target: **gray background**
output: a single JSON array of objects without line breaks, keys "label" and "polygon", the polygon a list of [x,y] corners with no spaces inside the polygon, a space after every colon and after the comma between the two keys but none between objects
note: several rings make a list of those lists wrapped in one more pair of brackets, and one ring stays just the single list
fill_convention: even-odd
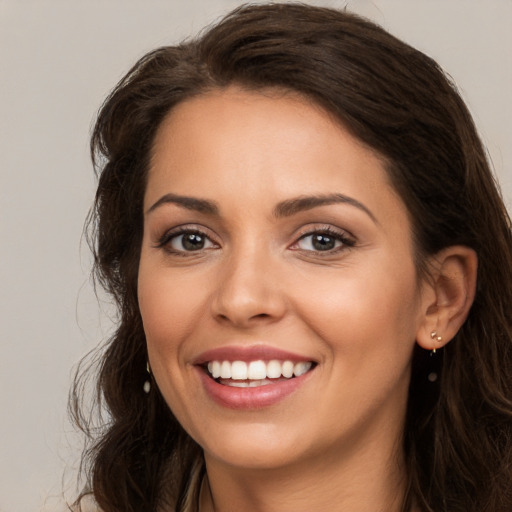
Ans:
[{"label": "gray background", "polygon": [[[72,495],[79,455],[80,439],[66,420],[66,399],[74,364],[110,332],[108,308],[104,303],[101,312],[89,281],[90,257],[81,236],[84,219],[93,196],[94,181],[88,156],[88,134],[96,111],[108,91],[138,57],[154,47],[178,41],[241,2],[226,0],[0,0],[0,263],[1,341],[0,374],[0,512],[64,511],[62,494]],[[512,0],[353,0],[310,3],[343,7],[346,3],[436,59],[454,77],[470,107],[491,156],[509,208],[512,203],[511,138],[512,44]]]}]

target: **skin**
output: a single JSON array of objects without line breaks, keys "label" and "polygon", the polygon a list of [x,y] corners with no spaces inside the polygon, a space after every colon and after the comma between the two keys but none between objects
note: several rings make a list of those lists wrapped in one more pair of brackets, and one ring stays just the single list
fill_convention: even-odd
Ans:
[{"label": "skin", "polygon": [[[400,510],[404,481],[401,445],[412,351],[416,340],[429,350],[434,346],[429,332],[436,329],[445,336],[439,347],[453,336],[465,316],[472,294],[471,268],[476,274],[476,259],[465,248],[455,248],[437,257],[433,280],[420,280],[414,264],[410,222],[404,205],[391,186],[380,157],[353,137],[321,109],[297,95],[246,91],[232,87],[179,103],[161,125],[155,138],[144,203],[145,217],[138,286],[139,302],[147,340],[150,366],[161,393],[184,428],[204,449],[208,477],[201,496],[201,510],[282,512],[321,510],[361,512]],[[204,389],[194,362],[203,351],[233,345],[250,346],[264,344],[297,353],[318,364],[303,385],[277,404],[253,410],[233,410],[215,403]],[[275,205],[304,196],[326,196],[337,192],[353,202],[323,204],[276,217]],[[203,249],[185,251],[179,233],[161,240],[180,225],[206,236]],[[166,193],[214,202],[219,210],[215,213],[161,200]],[[340,238],[333,250],[315,251],[309,233],[325,233]],[[453,279],[441,279],[445,268]]]}]

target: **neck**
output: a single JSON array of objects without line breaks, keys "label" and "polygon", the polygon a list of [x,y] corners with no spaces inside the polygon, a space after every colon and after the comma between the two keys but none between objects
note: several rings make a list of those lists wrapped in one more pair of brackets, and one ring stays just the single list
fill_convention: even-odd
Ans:
[{"label": "neck", "polygon": [[200,512],[230,512],[234,510],[250,510],[254,512],[291,512],[317,510],[364,512],[400,512],[406,485],[405,473],[400,450],[396,450],[396,444],[383,451],[382,444],[376,446],[372,443],[340,458],[340,453],[334,449],[330,460],[324,456],[317,460],[310,459],[301,464],[288,467],[259,469],[249,468],[232,468],[205,456],[207,473],[201,499]]}]

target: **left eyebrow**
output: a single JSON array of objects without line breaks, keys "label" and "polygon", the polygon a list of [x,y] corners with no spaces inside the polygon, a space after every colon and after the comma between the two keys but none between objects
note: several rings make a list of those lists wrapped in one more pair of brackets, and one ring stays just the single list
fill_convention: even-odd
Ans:
[{"label": "left eyebrow", "polygon": [[186,196],[184,196],[168,193],[163,196],[158,200],[146,211],[146,215],[165,204],[175,204],[183,208],[211,215],[219,215],[219,209],[216,203],[208,200]]},{"label": "left eyebrow", "polygon": [[378,221],[370,209],[360,202],[355,199],[345,195],[337,193],[336,194],[301,196],[283,201],[277,204],[273,211],[273,215],[278,218],[291,216],[302,211],[309,210],[320,206],[336,204],[347,204],[355,207],[367,214],[371,218],[374,223],[378,224]]}]

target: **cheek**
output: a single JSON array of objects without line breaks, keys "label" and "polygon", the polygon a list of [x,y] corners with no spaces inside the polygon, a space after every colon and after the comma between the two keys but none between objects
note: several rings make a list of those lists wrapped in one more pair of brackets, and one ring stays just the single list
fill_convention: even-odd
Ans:
[{"label": "cheek", "polygon": [[151,371],[162,394],[175,415],[187,424],[188,413],[182,399],[188,395],[186,381],[187,377],[186,352],[187,346],[186,341],[194,330],[194,319],[199,315],[200,305],[203,301],[199,296],[201,288],[189,286],[177,279],[174,274],[161,268],[156,273],[142,258],[139,272],[138,289],[139,304],[146,340]]},{"label": "cheek", "polygon": [[[327,415],[332,415],[339,403],[344,403],[343,412],[333,416],[336,421],[325,426],[335,435],[337,426],[358,418],[358,424],[389,401],[395,404],[388,407],[404,408],[410,376],[410,363],[415,342],[419,306],[414,269],[396,274],[366,272],[360,274],[355,271],[321,282],[315,282],[315,293],[311,292],[308,300],[297,304],[301,316],[308,326],[311,339],[320,340],[324,347],[325,361],[319,368],[334,391],[330,394],[331,400],[326,400],[325,406],[317,406]],[[353,416],[345,417],[347,410],[353,411]]]},{"label": "cheek", "polygon": [[172,294],[169,294],[164,281],[142,272],[139,278],[138,289],[139,305],[147,340],[150,345],[165,337],[169,332],[174,322],[169,312],[174,311],[179,307],[179,301],[175,300]]},{"label": "cheek", "polygon": [[170,280],[161,269],[157,272],[146,269],[142,261],[139,273],[138,290],[139,306],[146,338],[149,359],[153,374],[161,390],[168,388],[172,389],[176,387],[176,382],[171,387],[164,382],[179,373],[172,369],[178,367],[182,352],[180,342],[185,336],[188,329],[187,312],[191,311],[187,293],[177,293],[177,283]]},{"label": "cheek", "polygon": [[142,259],[139,272],[138,289],[139,306],[143,322],[148,344],[157,344],[161,343],[172,344],[183,337],[193,326],[192,318],[200,311],[204,302],[204,287],[197,286],[197,281],[189,282],[185,279],[181,279],[174,273],[164,268],[160,268],[156,271],[147,267]]},{"label": "cheek", "polygon": [[381,264],[375,268],[369,267],[362,269],[344,269],[324,279],[318,279],[305,285],[296,296],[296,307],[319,338],[325,340],[330,351],[337,352],[359,354],[365,358],[370,351],[397,350],[403,348],[409,353],[414,343],[416,333],[419,307],[415,268],[411,267],[398,269],[394,268],[390,269]]}]

